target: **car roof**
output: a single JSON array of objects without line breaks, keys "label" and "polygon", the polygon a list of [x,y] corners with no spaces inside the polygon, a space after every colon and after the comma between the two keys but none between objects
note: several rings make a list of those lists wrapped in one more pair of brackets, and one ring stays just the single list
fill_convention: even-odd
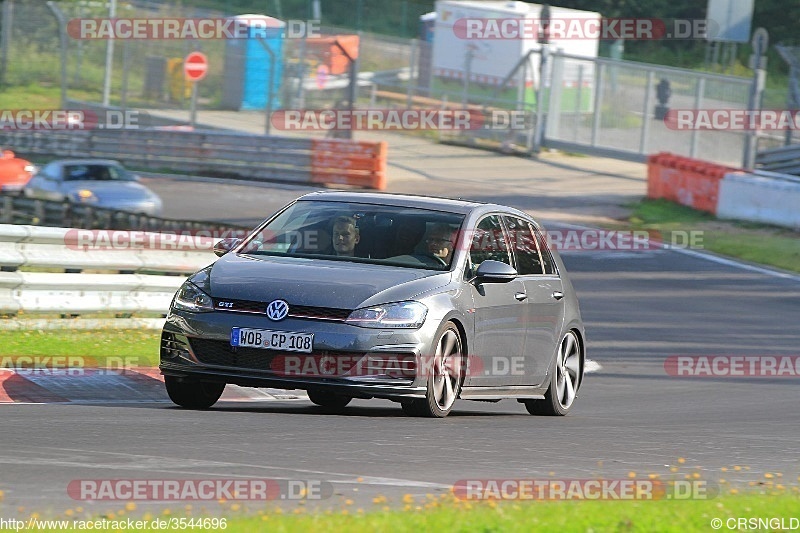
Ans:
[{"label": "car roof", "polygon": [[363,203],[428,209],[463,214],[467,214],[477,207],[488,205],[484,203],[462,199],[444,198],[419,195],[354,191],[321,191],[307,194],[299,198],[298,201],[323,201],[340,202]]},{"label": "car roof", "polygon": [[301,196],[297,201],[328,201],[360,203],[369,203],[402,207],[420,208],[462,214],[467,214],[474,211],[481,213],[501,212],[506,214],[525,217],[534,220],[533,216],[518,209],[506,205],[456,198],[436,197],[420,195],[361,191],[318,191]]},{"label": "car roof", "polygon": [[121,166],[119,162],[115,160],[109,159],[96,159],[87,158],[83,159],[62,159],[50,161],[48,164],[57,164],[61,166],[70,165],[98,165],[117,166]]}]

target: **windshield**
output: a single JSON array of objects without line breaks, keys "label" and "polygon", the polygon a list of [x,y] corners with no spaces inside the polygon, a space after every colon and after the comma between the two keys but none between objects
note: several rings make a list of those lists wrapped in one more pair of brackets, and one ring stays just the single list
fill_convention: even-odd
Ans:
[{"label": "windshield", "polygon": [[73,165],[64,165],[64,181],[134,181],[134,176],[121,167],[112,165],[88,164],[77,164]]},{"label": "windshield", "polygon": [[253,255],[288,256],[380,264],[436,270],[449,270],[453,258],[456,238],[464,219],[464,215],[423,209],[356,203],[317,201],[298,201],[242,243],[236,251]]}]

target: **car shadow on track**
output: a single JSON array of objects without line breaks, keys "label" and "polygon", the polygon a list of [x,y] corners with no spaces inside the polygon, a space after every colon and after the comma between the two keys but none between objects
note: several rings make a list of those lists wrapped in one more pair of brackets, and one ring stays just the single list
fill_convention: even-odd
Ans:
[{"label": "car shadow on track", "polygon": [[[171,403],[165,402],[107,403],[97,402],[66,403],[61,405],[68,406],[79,405],[97,407],[148,409],[192,413],[229,413],[276,414],[316,416],[329,416],[379,418],[417,418],[406,415],[399,405],[377,406],[352,405],[338,410],[329,409],[305,403],[271,402],[251,402],[243,403],[222,401],[207,410],[192,410],[179,407]],[[512,404],[508,404],[503,410],[485,410],[477,406],[471,409],[469,405],[457,406],[446,418],[517,416],[530,417],[521,405],[516,413]]]},{"label": "car shadow on track", "polygon": [[[297,415],[384,418],[390,417],[411,418],[403,412],[399,404],[395,407],[391,406],[372,407],[364,406],[349,406],[345,408],[334,410],[312,405],[297,406],[289,405],[254,405],[250,406],[228,405],[222,403],[211,408],[207,412],[227,412],[265,414],[293,414]],[[446,418],[486,416],[531,416],[524,412],[516,413],[508,411],[499,412],[495,411],[482,411],[456,408]],[[165,409],[182,410],[182,408],[170,406]]]}]

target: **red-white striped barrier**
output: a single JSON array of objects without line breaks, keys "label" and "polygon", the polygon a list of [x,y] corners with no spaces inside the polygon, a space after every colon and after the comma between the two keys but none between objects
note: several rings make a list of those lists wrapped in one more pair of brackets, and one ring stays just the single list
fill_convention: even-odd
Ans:
[{"label": "red-white striped barrier", "polygon": [[662,198],[717,215],[719,218],[744,220],[764,223],[800,229],[800,178],[777,173],[761,171],[749,172],[739,169],[666,153],[659,153],[648,157],[648,179],[647,198]]}]

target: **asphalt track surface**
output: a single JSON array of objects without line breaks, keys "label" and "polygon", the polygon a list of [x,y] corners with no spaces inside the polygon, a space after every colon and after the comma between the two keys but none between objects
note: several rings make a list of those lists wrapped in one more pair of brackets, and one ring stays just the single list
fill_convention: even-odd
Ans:
[{"label": "asphalt track surface", "polygon": [[[576,252],[562,255],[578,292],[587,331],[589,356],[603,368],[587,376],[571,415],[561,418],[532,417],[513,399],[497,403],[457,402],[450,416],[442,420],[404,417],[398,405],[384,400],[355,400],[343,415],[330,415],[304,400],[221,404],[206,412],[184,411],[166,403],[87,405],[0,405],[0,490],[6,492],[0,515],[25,514],[31,510],[57,512],[80,505],[92,510],[120,509],[122,502],[76,502],[66,493],[69,482],[82,479],[265,479],[325,482],[333,494],[311,506],[341,508],[346,498],[369,510],[373,496],[384,495],[396,506],[404,494],[419,496],[448,492],[456,480],[498,478],[627,478],[632,471],[638,477],[700,474],[706,480],[741,484],[762,480],[765,472],[781,473],[787,485],[797,484],[799,444],[798,378],[679,378],[668,375],[663,362],[672,355],[799,355],[800,279],[714,260],[706,255],[669,250],[633,252]],[[298,187],[245,188],[211,183],[190,185],[213,195],[213,201],[200,202],[179,193],[187,184],[155,181],[154,185],[175,214],[253,223],[304,191]],[[205,505],[214,514],[226,508],[216,502]],[[519,197],[517,204],[536,204],[530,197]],[[140,510],[165,505],[140,503]],[[297,503],[278,500],[277,505],[291,506]]]}]

